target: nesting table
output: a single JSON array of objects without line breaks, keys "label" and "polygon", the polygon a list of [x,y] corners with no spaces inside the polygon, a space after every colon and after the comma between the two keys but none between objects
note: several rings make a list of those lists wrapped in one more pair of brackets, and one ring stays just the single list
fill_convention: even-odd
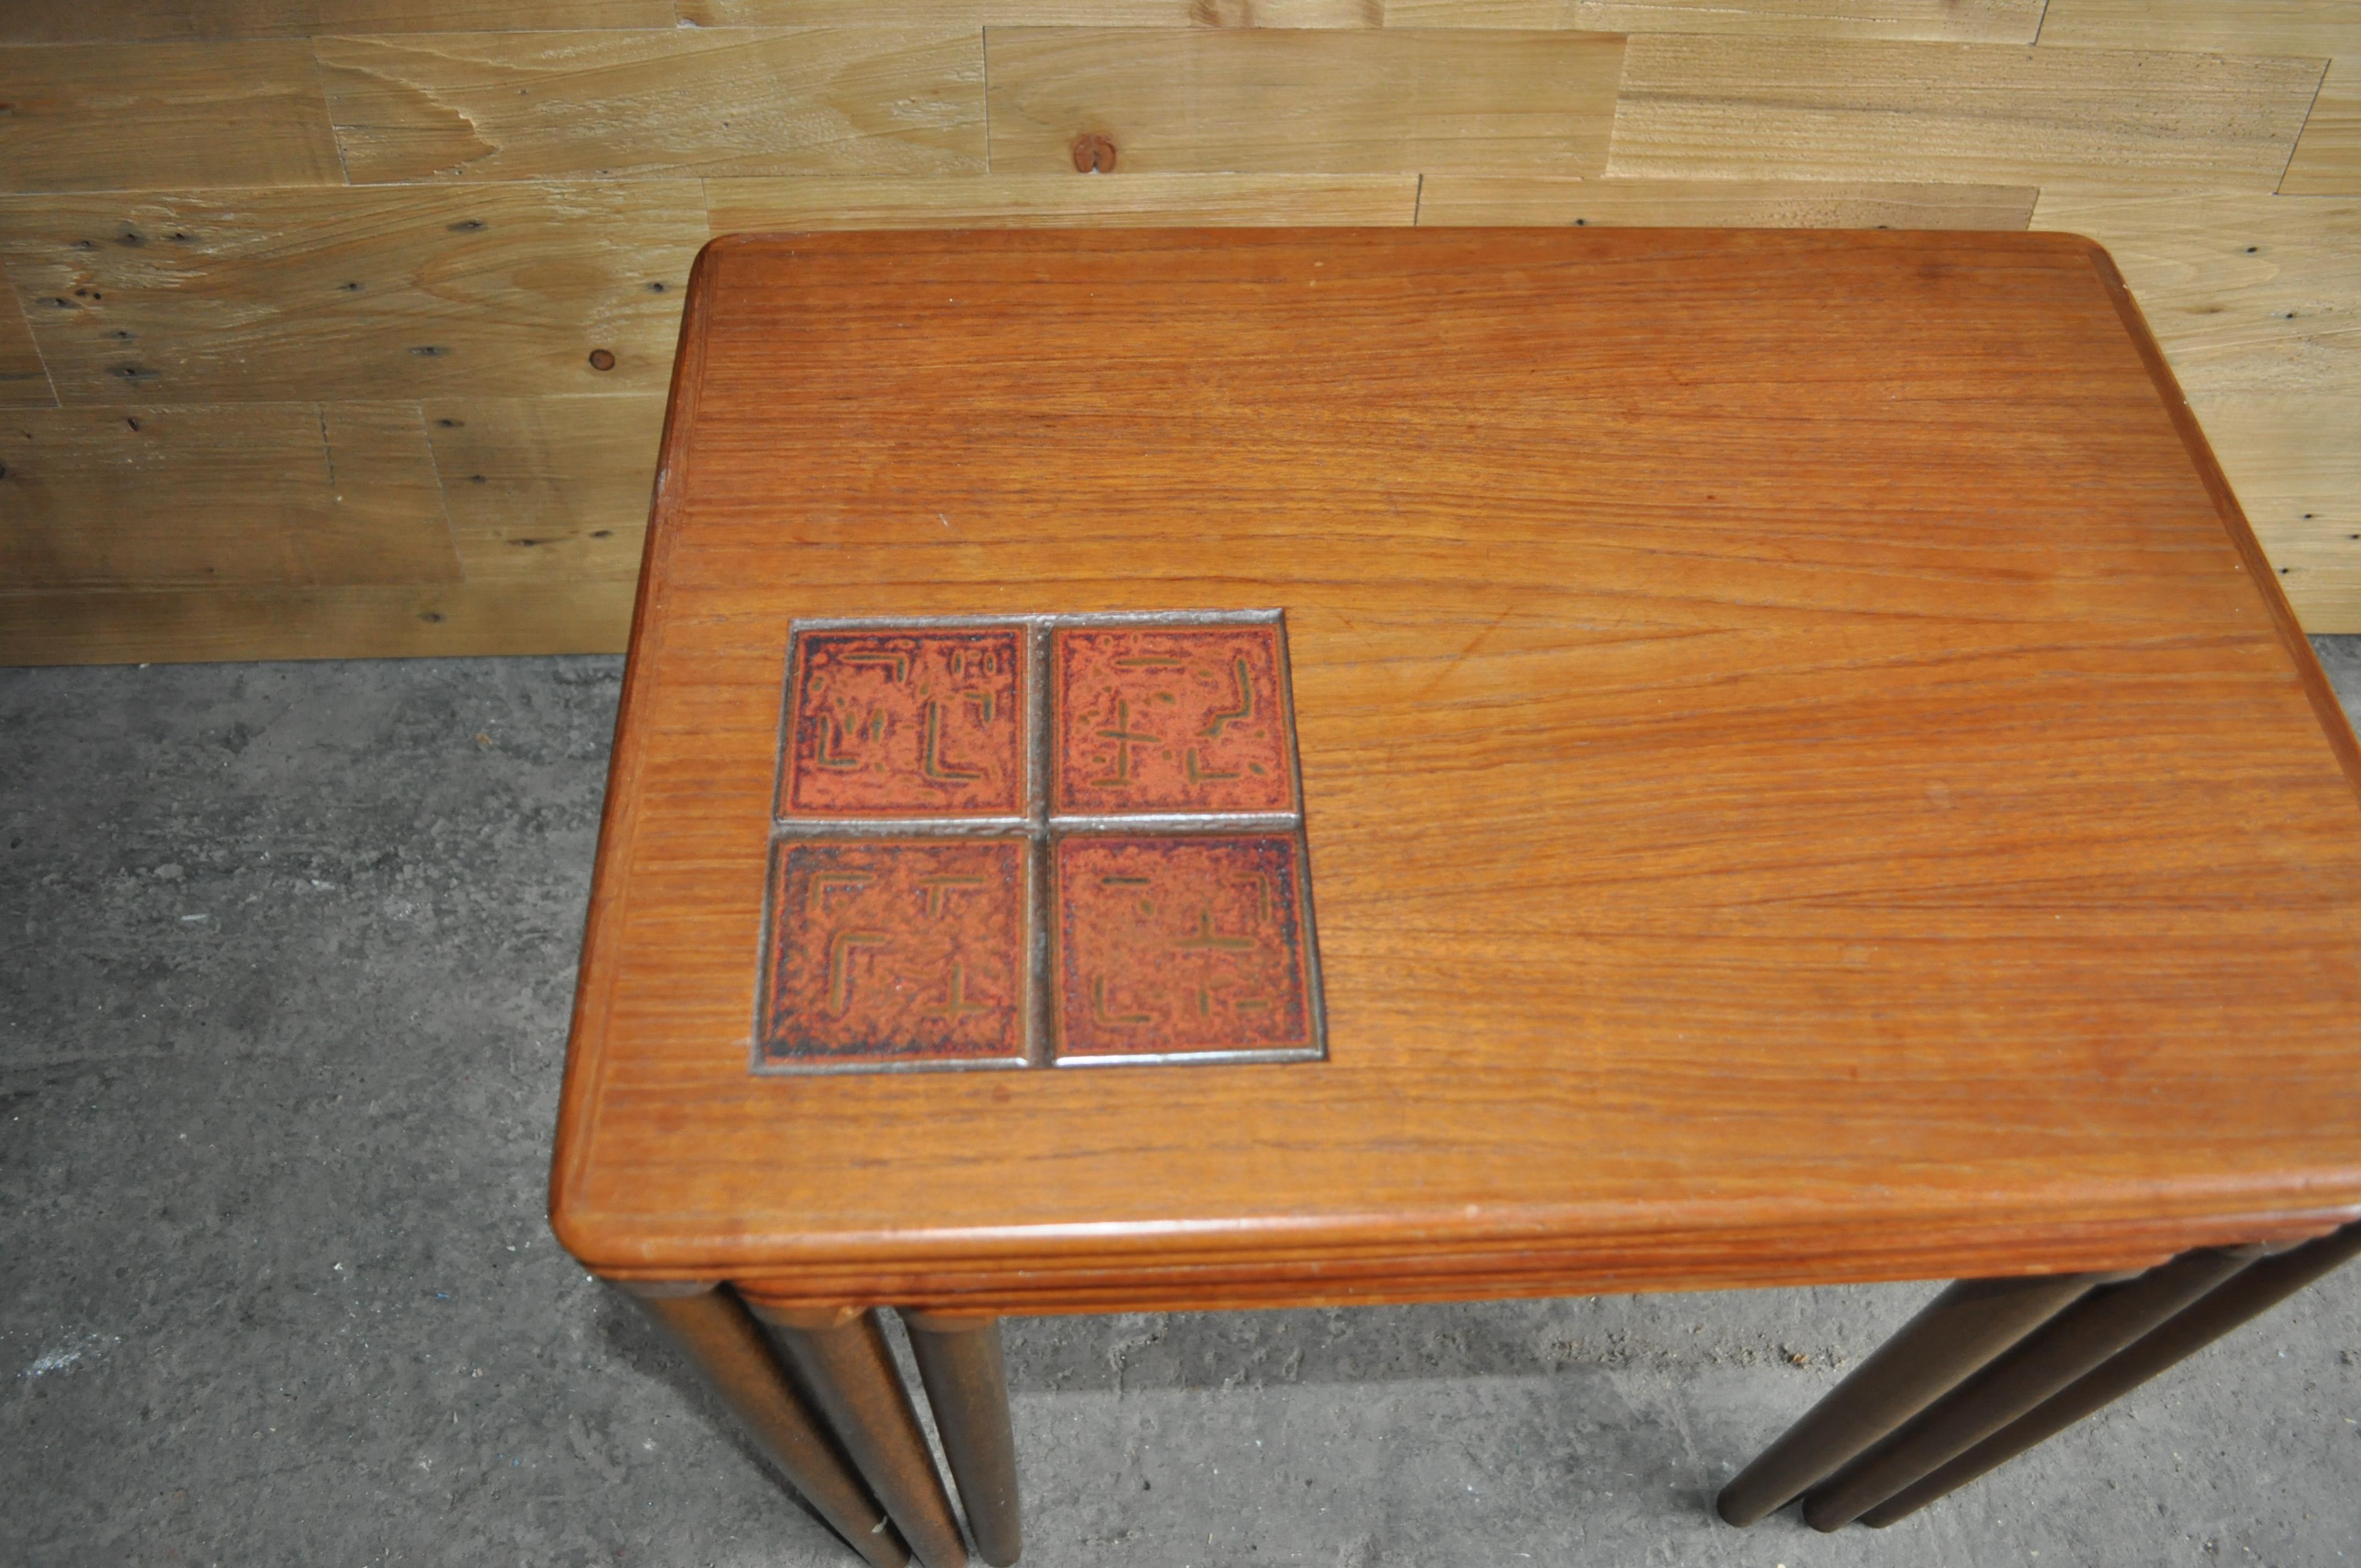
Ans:
[{"label": "nesting table", "polygon": [[[2361,755],[2212,456],[2106,254],[2064,235],[1564,230],[1164,231],[779,235],[716,240],[694,269],[661,458],[564,1085],[551,1212],[563,1244],[670,1327],[797,1488],[869,1562],[953,1568],[968,1551],[1005,1564],[1021,1545],[999,1317],[1956,1277],[1959,1281],[1733,1481],[1719,1507],[1737,1524],[1799,1497],[1815,1525],[1897,1519],[2208,1342],[2361,1248]],[[879,1325],[888,1306],[906,1323],[950,1475],[945,1486]]]}]

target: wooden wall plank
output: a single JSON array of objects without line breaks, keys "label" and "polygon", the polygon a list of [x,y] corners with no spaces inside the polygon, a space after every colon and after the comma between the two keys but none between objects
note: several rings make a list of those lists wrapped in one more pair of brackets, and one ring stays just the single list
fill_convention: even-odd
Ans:
[{"label": "wooden wall plank", "polygon": [[353,182],[841,172],[954,173],[983,169],[983,38],[975,30],[871,28],[702,29],[594,33],[490,33],[324,38],[314,41],[346,170]]},{"label": "wooden wall plank", "polygon": [[233,660],[620,652],[628,638],[634,588],[631,579],[596,577],[550,582],[315,589],[101,590],[0,594],[0,664],[50,664]]},{"label": "wooden wall plank", "polygon": [[1376,27],[1387,24],[1388,0],[982,0],[986,27],[1177,27],[1298,28]]},{"label": "wooden wall plank", "polygon": [[1576,27],[1629,33],[1703,33],[2031,43],[2041,25],[2042,0],[1385,0],[1385,22],[1397,27]]},{"label": "wooden wall plank", "polygon": [[424,404],[426,429],[442,482],[455,544],[469,582],[566,581],[588,577],[634,577],[638,571],[665,405],[662,397],[572,397],[526,400],[433,400]]},{"label": "wooden wall plank", "polygon": [[1694,37],[1633,38],[1614,127],[1609,172],[1651,177],[1931,180],[2271,191],[2279,182],[2321,77],[2322,61],[2074,49]]},{"label": "wooden wall plank", "polygon": [[718,235],[758,230],[1166,225],[1383,225],[1413,222],[1421,182],[1416,175],[1081,175],[1059,174],[858,180],[710,180],[706,186],[711,232]]},{"label": "wooden wall plank", "polygon": [[2348,0],[2049,0],[2039,38],[2046,45],[2202,51],[2244,55],[2318,56],[2361,53],[2361,8]]},{"label": "wooden wall plank", "polygon": [[2279,190],[2291,195],[2361,194],[2361,49],[2355,54],[2333,59]]},{"label": "wooden wall plank", "polygon": [[419,411],[414,402],[29,410],[0,414],[0,579],[13,588],[123,586],[319,586],[449,582],[460,576]]},{"label": "wooden wall plank", "polygon": [[2361,393],[2361,201],[2271,196],[2170,195],[2045,191],[2036,207],[2032,227],[2084,234],[2108,247],[2187,391],[2193,397],[2230,392]]},{"label": "wooden wall plank", "polygon": [[[694,181],[593,185],[566,184],[0,199],[0,255],[63,400],[71,403],[381,398],[390,396],[659,392],[666,386],[686,269],[707,233],[701,188]],[[587,356],[602,346],[617,356],[611,372],[593,370]]]},{"label": "wooden wall plank", "polygon": [[1860,227],[2022,230],[2026,227],[2038,192],[2035,187],[1961,184],[1897,184],[1872,182],[1636,180],[1463,175],[1433,175],[1422,182],[1418,221],[1423,225],[1551,225],[1678,226]]},{"label": "wooden wall plank", "polygon": [[2304,627],[2314,632],[2361,632],[2361,389],[2323,392],[2236,391],[2192,397],[2192,406]]},{"label": "wooden wall plank", "polygon": [[9,108],[0,118],[0,190],[14,192],[96,191],[154,186],[342,184],[343,176],[310,48],[298,41],[256,41],[203,45],[172,44],[0,48],[0,92]]},{"label": "wooden wall plank", "polygon": [[1603,165],[1623,46],[1619,35],[1565,32],[994,28],[987,33],[992,159],[994,172],[1069,171],[1076,137],[1102,133],[1116,145],[1119,170],[1131,172],[1481,170],[1588,174]]},{"label": "wooden wall plank", "polygon": [[984,26],[988,18],[984,0],[899,0],[887,10],[872,0],[675,0],[675,10],[680,26],[706,27],[873,27],[884,24],[900,27],[939,28],[949,31],[973,31]]},{"label": "wooden wall plank", "polygon": [[2207,50],[2226,53],[2334,57],[2279,189],[2289,194],[2361,194],[2361,5],[2350,0],[2051,0],[2040,38],[2046,44]]},{"label": "wooden wall plank", "polygon": [[46,370],[13,292],[0,289],[0,408],[53,406],[57,400]]},{"label": "wooden wall plank", "polygon": [[293,38],[323,33],[649,27],[671,27],[677,20],[670,0],[76,0],[71,4],[24,4],[0,8],[0,42],[143,41],[244,38]]},{"label": "wooden wall plank", "polygon": [[[2040,23],[2042,0],[935,0],[915,8],[928,20],[968,18],[989,27],[1369,28],[1578,29],[1615,32],[1707,32],[2016,42],[2032,42]],[[678,0],[681,20],[694,26],[839,25],[870,17],[858,0]],[[906,23],[914,7],[896,6],[895,20]]]}]

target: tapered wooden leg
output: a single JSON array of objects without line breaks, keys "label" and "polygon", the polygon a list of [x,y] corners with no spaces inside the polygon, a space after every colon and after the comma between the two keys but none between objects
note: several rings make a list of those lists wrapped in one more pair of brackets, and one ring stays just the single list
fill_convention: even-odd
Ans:
[{"label": "tapered wooden leg", "polygon": [[1007,1398],[1000,1325],[997,1318],[904,1310],[900,1314],[909,1333],[921,1376],[978,1553],[994,1568],[1008,1568],[1022,1553],[1020,1509],[1013,1431]]},{"label": "tapered wooden leg", "polygon": [[884,1341],[874,1311],[859,1309],[782,1309],[756,1305],[755,1312],[770,1328],[837,1436],[925,1568],[964,1568],[968,1557],[950,1500],[934,1466],[917,1414]]},{"label": "tapered wooden leg", "polygon": [[2119,1276],[2085,1274],[1962,1281],[1950,1285],[1723,1488],[1716,1502],[1719,1516],[1732,1525],[1752,1525],[1838,1470],[2098,1284]]},{"label": "tapered wooden leg", "polygon": [[707,1287],[625,1284],[623,1288],[693,1360],[769,1459],[810,1505],[874,1568],[905,1568],[910,1552],[873,1497],[786,1381],[762,1329],[734,1293]]},{"label": "tapered wooden leg", "polygon": [[1839,1529],[2025,1414],[2220,1285],[2259,1255],[2259,1249],[2207,1249],[2188,1253],[2128,1282],[2093,1291],[2044,1326],[1894,1438],[1806,1497],[1806,1521],[1823,1532]]},{"label": "tapered wooden leg", "polygon": [[1863,1522],[1881,1528],[1903,1519],[2075,1423],[2361,1255],[2361,1223],[2250,1265],[2153,1332],[2039,1406],[1861,1516]]}]

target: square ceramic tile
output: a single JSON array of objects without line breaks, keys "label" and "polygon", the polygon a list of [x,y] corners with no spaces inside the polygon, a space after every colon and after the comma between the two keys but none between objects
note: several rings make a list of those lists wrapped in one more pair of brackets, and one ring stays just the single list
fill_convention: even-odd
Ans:
[{"label": "square ceramic tile", "polygon": [[1020,840],[850,840],[787,841],[774,847],[764,1014],[760,1040],[762,1065],[810,1067],[855,1064],[1016,1062],[1024,1059],[1033,983],[1027,940],[1027,844]]},{"label": "square ceramic tile", "polygon": [[1240,625],[1060,625],[1053,630],[1050,663],[1054,685],[1053,811],[1058,814],[1284,813],[1296,809],[1290,705],[1277,623]]},{"label": "square ceramic tile", "polygon": [[1306,956],[1302,861],[1294,837],[1106,836],[1060,838],[1053,850],[1055,1036],[1059,1058],[1219,1054],[1307,1053],[1316,1045]]},{"label": "square ceramic tile", "polygon": [[777,813],[782,817],[1016,817],[1027,810],[1027,642],[1023,626],[961,629],[896,628],[804,630],[794,637]]}]

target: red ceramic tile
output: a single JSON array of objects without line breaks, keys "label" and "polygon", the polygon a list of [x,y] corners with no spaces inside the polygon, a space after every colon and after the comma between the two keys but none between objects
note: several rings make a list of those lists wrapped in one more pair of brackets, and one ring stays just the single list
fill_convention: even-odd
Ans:
[{"label": "red ceramic tile", "polygon": [[1025,759],[1027,726],[1023,631],[1014,627],[960,630],[890,630],[805,632],[796,638],[779,809],[781,816],[851,817],[1020,815],[1026,810]]},{"label": "red ceramic tile", "polygon": [[1061,1057],[1304,1049],[1314,1044],[1304,955],[1300,850],[1292,837],[1141,836],[1064,838],[1055,848],[1058,1051]]},{"label": "red ceramic tile", "polygon": [[774,850],[772,929],[763,1036],[763,1059],[775,1065],[1021,1058],[1028,990],[1024,888],[1026,847],[1017,841],[796,841]]},{"label": "red ceramic tile", "polygon": [[1295,809],[1287,693],[1281,679],[1276,625],[1062,628],[1054,634],[1056,810],[1068,814],[1197,811],[1281,812]]}]

